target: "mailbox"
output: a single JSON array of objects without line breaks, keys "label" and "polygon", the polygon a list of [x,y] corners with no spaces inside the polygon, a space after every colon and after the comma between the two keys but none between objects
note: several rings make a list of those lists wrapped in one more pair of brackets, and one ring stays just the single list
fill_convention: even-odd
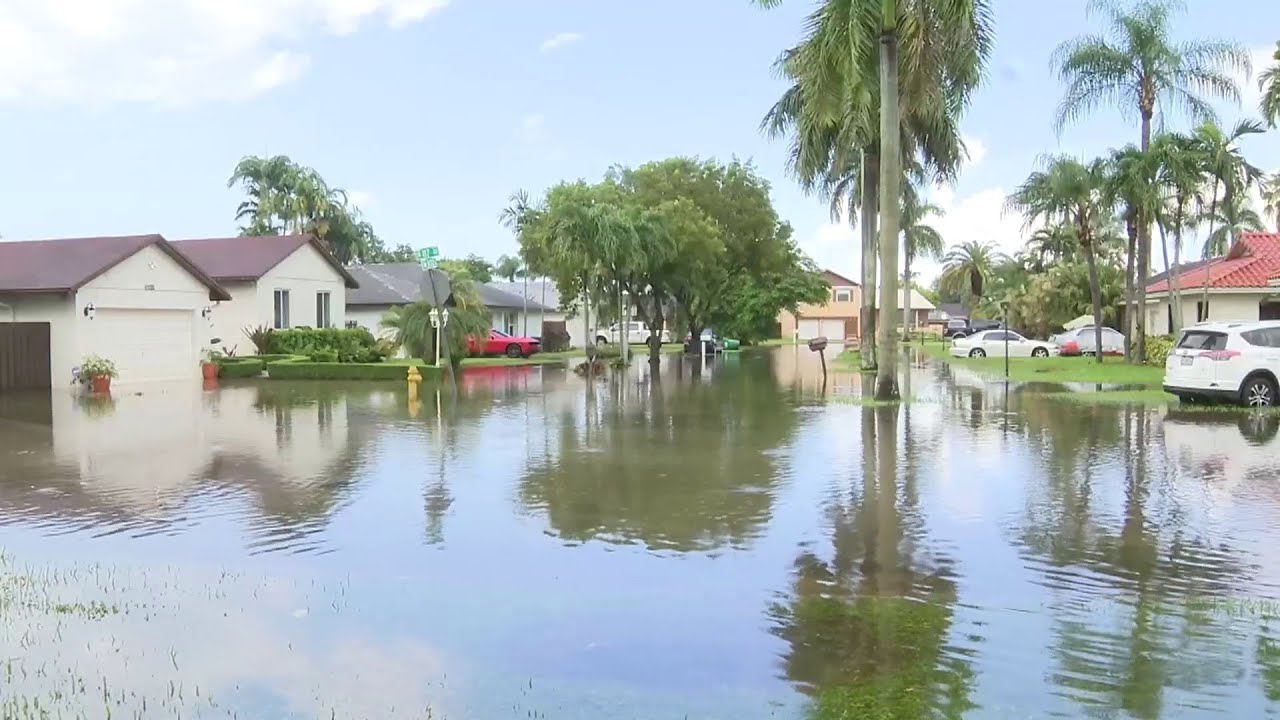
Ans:
[{"label": "mailbox", "polygon": [[808,340],[808,346],[811,351],[818,352],[825,350],[828,344],[828,339],[825,337],[819,337]]}]

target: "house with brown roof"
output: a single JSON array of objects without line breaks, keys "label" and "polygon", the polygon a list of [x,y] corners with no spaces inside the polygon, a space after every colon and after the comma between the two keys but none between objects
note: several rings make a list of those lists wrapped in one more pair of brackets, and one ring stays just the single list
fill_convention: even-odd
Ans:
[{"label": "house with brown roof", "polygon": [[172,245],[232,296],[215,307],[212,322],[214,335],[221,339],[221,346],[236,347],[239,354],[251,354],[254,349],[245,334],[245,329],[264,325],[276,329],[299,327],[344,327],[346,323],[347,290],[358,288],[358,283],[316,235],[303,234],[276,236],[244,236],[176,241]]},{"label": "house with brown roof", "polygon": [[[1175,277],[1180,290],[1183,324],[1190,324],[1201,321],[1264,320],[1280,319],[1280,233],[1243,232],[1226,255],[1183,266],[1174,273],[1172,278],[1165,274],[1155,276],[1147,287],[1148,332],[1152,334],[1169,334],[1172,326],[1170,303],[1171,282]],[[1204,302],[1204,286],[1207,278],[1209,287],[1208,307]]]},{"label": "house with brown roof", "polygon": [[831,340],[860,337],[861,285],[856,282],[830,270],[824,270],[821,275],[831,287],[827,301],[817,304],[800,304],[794,314],[786,310],[780,312],[778,318],[782,337],[806,340],[818,337],[826,337]]},{"label": "house with brown roof", "polygon": [[159,234],[133,236],[62,239],[0,243],[0,391],[70,386],[83,357],[94,354],[115,362],[119,373],[118,383],[199,378],[200,353],[210,340],[209,320],[217,303],[231,300],[226,290]]}]

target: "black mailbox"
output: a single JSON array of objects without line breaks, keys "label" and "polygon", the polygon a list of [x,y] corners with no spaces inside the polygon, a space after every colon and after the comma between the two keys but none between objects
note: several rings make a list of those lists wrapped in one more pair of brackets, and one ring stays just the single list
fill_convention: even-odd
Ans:
[{"label": "black mailbox", "polygon": [[808,340],[808,346],[811,351],[819,352],[825,349],[828,344],[828,339],[825,337],[819,337]]}]

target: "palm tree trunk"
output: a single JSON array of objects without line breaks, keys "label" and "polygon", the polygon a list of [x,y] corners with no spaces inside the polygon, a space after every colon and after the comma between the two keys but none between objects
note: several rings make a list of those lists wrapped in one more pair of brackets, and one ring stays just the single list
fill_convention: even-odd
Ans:
[{"label": "palm tree trunk", "polygon": [[908,251],[904,251],[904,269],[902,279],[903,283],[902,294],[903,316],[903,336],[905,341],[910,342],[911,320],[911,314],[912,310],[911,303],[910,290],[911,284],[910,280],[911,276],[910,267],[912,258],[912,254]]},{"label": "palm tree trunk", "polygon": [[882,312],[877,334],[880,355],[877,367],[876,400],[894,400],[898,398],[897,371],[896,315],[892,310],[896,300],[898,277],[898,248],[902,171],[897,23],[896,18],[897,0],[882,0],[883,34],[880,39],[881,160],[880,203],[880,304]]},{"label": "palm tree trunk", "polygon": [[523,279],[523,290],[522,294],[523,300],[523,329],[522,334],[528,338],[528,273],[526,268]]},{"label": "palm tree trunk", "polygon": [[876,261],[878,230],[877,223],[880,159],[878,148],[863,150],[861,162],[861,174],[862,184],[860,208],[862,276],[863,290],[861,297],[860,344],[860,363],[862,371],[875,371],[877,364],[875,331],[876,327],[876,279],[877,265]]},{"label": "palm tree trunk", "polygon": [[586,282],[583,283],[583,312],[584,334],[584,348],[587,354],[588,366],[588,376],[590,373],[590,366],[594,359],[594,338],[591,337],[590,320],[590,302],[589,293],[586,289]]},{"label": "palm tree trunk", "polygon": [[1204,279],[1202,293],[1202,302],[1203,312],[1197,312],[1197,321],[1204,321],[1209,319],[1210,261],[1212,257],[1210,244],[1214,229],[1214,223],[1216,219],[1216,212],[1218,197],[1218,178],[1215,177],[1212,193],[1211,207],[1208,231],[1206,235],[1204,254],[1204,263],[1202,267],[1204,274]]},{"label": "palm tree trunk", "polygon": [[1083,248],[1086,258],[1094,317],[1095,339],[1095,361],[1100,364],[1103,360],[1102,325],[1102,305],[1100,285],[1096,261],[1091,242],[1086,242]]},{"label": "palm tree trunk", "polygon": [[[1166,283],[1171,287],[1168,281],[1172,278],[1172,270],[1170,265],[1168,244],[1167,239],[1167,231],[1164,221],[1157,220],[1157,226],[1160,233],[1163,263],[1166,277]],[[1168,321],[1171,331],[1174,297],[1167,287],[1166,294]]]},{"label": "palm tree trunk", "polygon": [[1174,303],[1171,318],[1170,334],[1176,337],[1180,332],[1184,323],[1183,305],[1180,286],[1183,221],[1182,202],[1179,198],[1179,209],[1176,219],[1174,246],[1174,268],[1168,279],[1168,289]]},{"label": "palm tree trunk", "polygon": [[1125,286],[1125,307],[1123,323],[1124,327],[1124,352],[1126,361],[1133,362],[1133,332],[1135,325],[1135,281],[1137,238],[1136,225],[1131,218],[1126,220],[1127,249]]},{"label": "palm tree trunk", "polygon": [[[1139,245],[1136,284],[1136,345],[1129,362],[1145,363],[1146,333],[1146,322],[1147,312],[1146,305],[1147,287],[1150,276],[1151,254],[1151,218],[1147,217],[1145,210],[1139,210],[1137,217],[1139,224]],[[1152,113],[1144,110],[1142,114],[1141,133],[1141,149],[1144,153],[1149,149],[1151,132]]]}]

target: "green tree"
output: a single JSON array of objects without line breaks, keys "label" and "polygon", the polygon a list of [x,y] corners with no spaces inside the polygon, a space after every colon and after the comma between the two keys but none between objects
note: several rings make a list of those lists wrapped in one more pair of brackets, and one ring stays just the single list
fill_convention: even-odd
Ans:
[{"label": "green tree", "polygon": [[1280,172],[1277,172],[1261,183],[1261,194],[1266,218],[1273,221],[1277,233],[1280,233]]},{"label": "green tree", "polygon": [[[450,277],[450,296],[446,304],[449,316],[443,332],[443,339],[447,346],[449,359],[455,372],[469,353],[468,337],[486,337],[492,325],[492,315],[480,298],[479,291],[464,262],[444,260],[439,265]],[[412,357],[433,360],[435,352],[435,330],[430,321],[431,304],[424,302],[394,307],[381,318],[381,326],[394,332],[392,342]]]},{"label": "green tree", "polygon": [[[1255,120],[1241,120],[1228,134],[1214,122],[1206,121],[1194,130],[1192,136],[1197,151],[1204,162],[1203,170],[1210,184],[1209,207],[1204,210],[1202,201],[1202,221],[1208,225],[1206,240],[1202,249],[1202,258],[1207,261],[1225,254],[1236,239],[1241,225],[1240,211],[1246,207],[1238,197],[1242,198],[1250,186],[1262,177],[1261,170],[1245,160],[1237,145],[1242,137],[1264,132],[1262,125]],[[1202,302],[1207,314],[1209,303],[1210,274],[1206,271],[1202,292]],[[1224,233],[1214,228],[1221,216],[1230,229]],[[1226,210],[1220,213],[1220,203]],[[1219,201],[1219,187],[1222,191]]]},{"label": "green tree", "polygon": [[499,257],[493,268],[493,275],[509,282],[514,282],[517,277],[523,277],[524,273],[521,261],[518,257],[503,254]]},{"label": "green tree", "polygon": [[1167,251],[1164,258],[1169,285],[1168,299],[1172,334],[1177,335],[1184,323],[1182,308],[1180,278],[1181,257],[1184,231],[1195,227],[1198,220],[1194,214],[1194,205],[1198,202],[1200,188],[1203,184],[1202,169],[1205,163],[1199,148],[1192,138],[1184,134],[1163,133],[1153,141],[1151,151],[1159,162],[1158,181],[1166,196],[1166,206],[1158,218],[1163,241],[1168,228],[1172,228],[1174,236],[1174,247],[1172,269],[1169,265]]},{"label": "green tree", "polygon": [[[1008,199],[1007,206],[1021,213],[1028,227],[1038,222],[1048,223],[1069,222],[1073,224],[1087,265],[1094,318],[1096,347],[1102,348],[1101,329],[1104,321],[1101,290],[1097,262],[1095,241],[1111,210],[1111,204],[1106,192],[1108,166],[1104,160],[1096,159],[1087,164],[1066,156],[1049,158],[1045,170],[1033,172],[1028,178]],[[1102,363],[1102,352],[1096,354],[1096,361]]]},{"label": "green tree", "polygon": [[902,299],[904,330],[909,330],[911,315],[911,265],[915,259],[922,256],[937,259],[942,257],[945,246],[942,236],[929,222],[930,218],[941,217],[945,213],[939,206],[920,199],[917,189],[908,184],[904,194],[902,210],[902,229],[904,264]]},{"label": "green tree", "polygon": [[[1112,106],[1126,113],[1136,108],[1140,122],[1140,150],[1147,151],[1150,144],[1153,120],[1177,110],[1200,120],[1214,117],[1207,99],[1226,99],[1238,104],[1240,95],[1232,72],[1250,70],[1249,54],[1237,44],[1218,41],[1174,41],[1170,25],[1178,5],[1174,0],[1140,0],[1128,9],[1114,0],[1091,0],[1089,10],[1103,14],[1109,27],[1104,35],[1088,35],[1061,44],[1054,53],[1054,63],[1067,90],[1058,108],[1056,124],[1059,130],[1101,106]],[[1136,307],[1145,308],[1146,287],[1150,276],[1150,220],[1139,213],[1136,254]],[[1136,348],[1145,348],[1145,311],[1137,314]]]},{"label": "green tree", "polygon": [[1261,73],[1258,81],[1262,96],[1260,103],[1260,113],[1269,126],[1274,128],[1280,120],[1280,42],[1278,42],[1272,58],[1273,64]]},{"label": "green tree", "polygon": [[1079,248],[1073,225],[1067,223],[1055,223],[1034,230],[1026,243],[1026,253],[1032,258],[1037,272],[1042,272],[1048,267],[1057,263],[1075,261]]},{"label": "green tree", "polygon": [[1003,258],[992,243],[984,243],[973,241],[966,241],[952,248],[943,258],[943,269],[939,279],[939,287],[946,292],[961,296],[968,295],[976,302],[983,300],[985,287],[994,275],[995,267]]},{"label": "green tree", "polygon": [[[1125,355],[1130,362],[1141,363],[1145,355],[1145,285],[1147,274],[1142,272],[1135,278],[1136,267],[1147,267],[1143,263],[1149,263],[1149,255],[1144,255],[1142,247],[1144,228],[1149,228],[1151,221],[1160,215],[1164,202],[1162,189],[1158,184],[1159,160],[1152,152],[1130,145],[1112,152],[1107,162],[1104,190],[1110,205],[1119,207],[1125,227],[1127,242],[1125,277]],[[1141,294],[1136,292],[1135,282],[1144,283]],[[1135,259],[1135,247],[1138,251]]]}]

